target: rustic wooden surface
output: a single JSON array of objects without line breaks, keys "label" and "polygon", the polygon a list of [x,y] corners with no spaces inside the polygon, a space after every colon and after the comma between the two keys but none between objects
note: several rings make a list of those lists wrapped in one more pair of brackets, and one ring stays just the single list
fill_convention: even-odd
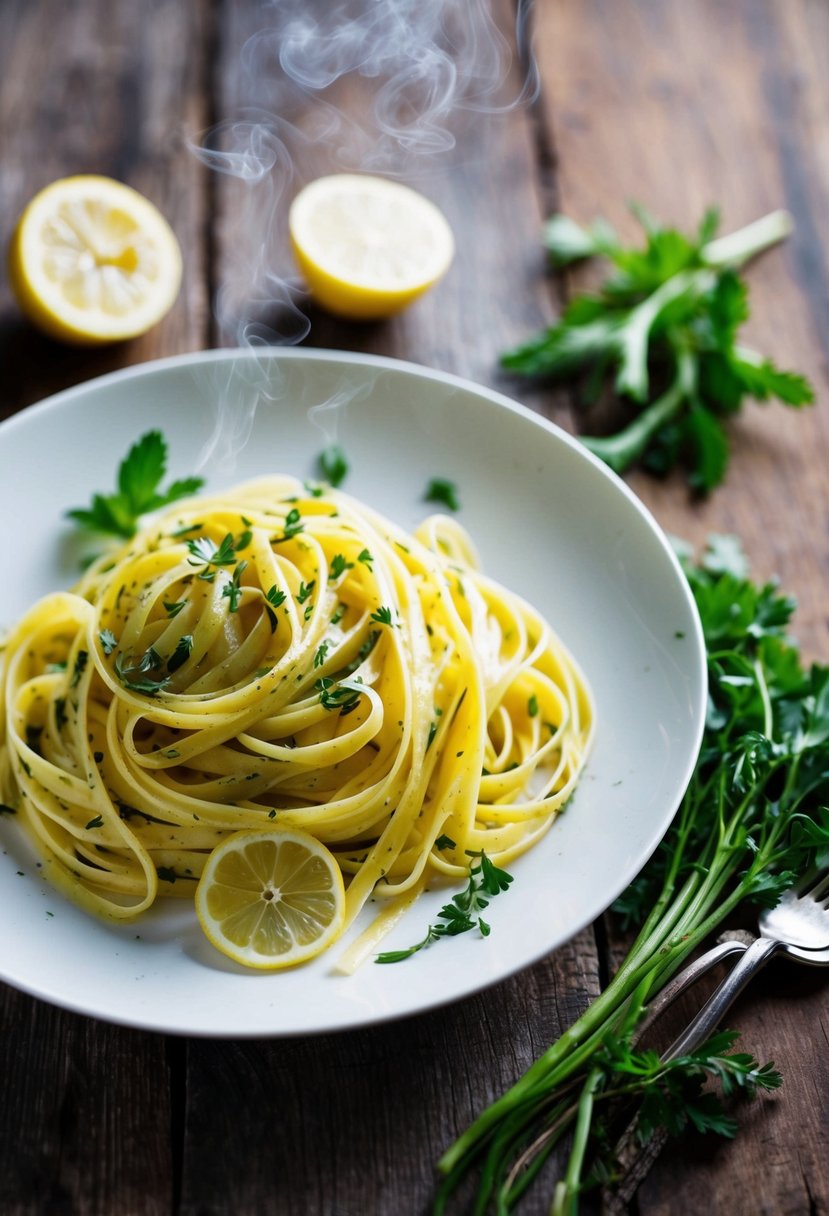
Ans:
[{"label": "rustic wooden surface", "polygon": [[[458,261],[443,284],[398,321],[348,327],[310,309],[310,344],[394,354],[505,388],[573,430],[568,397],[509,382],[496,368],[496,353],[544,323],[573,284],[548,280],[537,239],[541,217],[559,205],[581,221],[600,213],[629,232],[624,200],[636,197],[664,218],[689,225],[712,200],[721,204],[727,229],[783,204],[795,215],[796,235],[752,269],[752,338],[765,351],[810,374],[826,397],[829,283],[825,247],[829,209],[829,86],[824,66],[829,10],[814,0],[541,0],[534,16],[541,91],[534,104],[503,113],[455,115],[456,148],[396,166],[444,207],[458,237]],[[310,1216],[394,1216],[428,1211],[435,1161],[443,1147],[567,1025],[598,990],[614,946],[600,925],[523,974],[453,1008],[384,1027],[304,1040],[241,1043],[163,1038],[67,1014],[0,985],[0,1213],[99,1216],[166,1213]],[[0,7],[0,238],[4,242],[30,194],[53,178],[75,172],[110,173],[140,188],[165,210],[183,245],[186,270],[182,296],[165,322],[145,338],[102,352],[68,351],[35,335],[19,318],[4,285],[0,299],[0,417],[51,392],[118,366],[237,340],[245,290],[269,298],[257,276],[264,253],[283,274],[293,273],[278,246],[286,202],[299,180],[359,163],[367,153],[352,124],[326,143],[309,143],[315,117],[280,92],[269,44],[248,41],[259,30],[277,27],[284,5],[235,0],[88,0],[59,7],[48,0],[6,0]],[[741,1215],[828,1212],[829,1018],[821,976],[780,965],[755,984],[733,1016],[754,1054],[777,1061],[787,1077],[783,1092],[742,1112],[744,1131],[735,1144],[714,1147],[692,1140],[668,1150],[634,1201],[640,1216],[708,1209]],[[750,409],[737,424],[728,486],[703,504],[691,502],[679,481],[658,484],[637,475],[631,482],[665,527],[698,543],[711,531],[739,532],[758,573],[777,573],[802,602],[797,628],[808,655],[829,657],[825,596],[829,580],[829,424],[822,406],[794,419],[775,407]],[[293,176],[273,174],[254,188],[207,169],[187,147],[200,131],[268,104],[298,132]],[[367,115],[371,82],[343,80],[328,96],[345,115]],[[290,332],[294,321],[264,304],[246,315],[271,334]],[[254,219],[273,207],[275,240],[266,250],[250,242]],[[511,4],[493,5],[506,38],[513,43]],[[549,1209],[542,1188],[521,1206],[531,1216]],[[240,132],[224,128],[216,146],[230,148]],[[519,92],[522,72],[514,65],[507,92]],[[251,74],[257,55],[271,75]]]}]

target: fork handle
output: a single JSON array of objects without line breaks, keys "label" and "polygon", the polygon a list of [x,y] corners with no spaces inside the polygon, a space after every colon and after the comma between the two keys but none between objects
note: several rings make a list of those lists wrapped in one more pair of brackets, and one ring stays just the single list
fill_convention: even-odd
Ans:
[{"label": "fork handle", "polygon": [[774,939],[761,937],[753,941],[746,949],[732,970],[722,981],[683,1032],[670,1047],[663,1058],[672,1059],[691,1052],[709,1037],[719,1024],[724,1014],[745,986],[775,953],[783,949],[782,943]]},{"label": "fork handle", "polygon": [[745,952],[748,942],[735,939],[729,939],[718,943],[675,975],[649,1004],[647,1015],[637,1030],[637,1042],[643,1037],[673,1003],[705,974],[727,958]]}]

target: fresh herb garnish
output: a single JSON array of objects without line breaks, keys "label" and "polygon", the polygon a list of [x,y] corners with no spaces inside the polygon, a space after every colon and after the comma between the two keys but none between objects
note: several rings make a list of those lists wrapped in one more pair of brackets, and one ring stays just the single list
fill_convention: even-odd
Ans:
[{"label": "fresh herb garnish", "polygon": [[150,431],[141,437],[130,449],[118,468],[116,493],[107,495],[95,493],[88,508],[73,508],[66,514],[82,527],[96,532],[113,534],[128,539],[134,535],[141,516],[184,497],[197,493],[203,487],[203,479],[194,477],[174,481],[164,491],[160,487],[166,473],[168,448],[166,441],[159,431]]},{"label": "fresh herb garnish", "polygon": [[321,474],[330,485],[335,488],[341,485],[348,473],[349,467],[345,454],[341,446],[337,444],[331,444],[320,452],[318,459],[318,464]]},{"label": "fresh herb garnish", "polygon": [[347,570],[353,568],[353,563],[347,561],[343,554],[335,554],[331,561],[329,577],[333,580],[337,579]]},{"label": "fresh herb garnish", "polygon": [[373,563],[374,559],[373,556],[367,548],[364,548],[358,556],[358,561],[366,565],[369,570],[373,572]]},{"label": "fresh herb garnish", "polygon": [[665,1064],[630,1048],[647,1006],[688,958],[739,906],[748,903],[770,905],[829,848],[829,667],[803,667],[796,645],[785,635],[795,604],[773,584],[757,585],[747,578],[743,556],[732,540],[713,543],[697,565],[685,554],[682,562],[702,620],[708,654],[708,710],[700,756],[677,817],[650,862],[614,907],[617,915],[640,931],[623,962],[603,993],[504,1096],[494,1103],[444,1155],[439,1167],[446,1176],[439,1195],[443,1204],[470,1170],[479,1170],[478,1211],[491,1203],[505,1211],[511,1208],[512,1164],[518,1160],[532,1174],[535,1157],[528,1144],[546,1152],[578,1126],[564,1180],[557,1186],[555,1212],[571,1212],[588,1179],[614,1176],[614,1141],[606,1135],[600,1109],[613,1092],[623,1092],[638,1110],[640,1134],[659,1124],[669,1131],[698,1120],[727,1135],[732,1130],[715,1115],[700,1114],[699,1080],[705,1075],[748,1089],[777,1084],[771,1068],[724,1052],[729,1043],[718,1037],[690,1057]]},{"label": "fresh herb garnish", "polygon": [[187,660],[192,652],[194,640],[192,635],[187,634],[179,638],[175,649],[167,662],[167,670],[171,674],[178,670]]},{"label": "fresh herb garnish", "polygon": [[105,656],[109,656],[116,648],[118,644],[117,640],[113,632],[108,629],[100,630],[98,637]]},{"label": "fresh herb garnish", "polygon": [[170,681],[169,675],[163,675],[164,661],[151,645],[136,664],[132,662],[122,653],[116,655],[114,667],[117,676],[124,686],[133,691],[153,696],[166,687]]},{"label": "fresh herb garnish", "polygon": [[478,860],[470,864],[467,887],[438,911],[438,922],[429,926],[423,939],[407,949],[379,953],[375,958],[375,963],[388,964],[403,961],[443,937],[454,936],[477,928],[482,936],[488,937],[492,929],[480,914],[488,907],[490,899],[507,890],[514,878],[504,870],[499,868],[482,852]]},{"label": "fresh herb garnish", "polygon": [[312,594],[315,586],[316,580],[312,579],[307,585],[301,581],[300,586],[297,592],[297,602],[301,605],[305,603]]},{"label": "fresh herb garnish", "polygon": [[[193,567],[204,566],[197,577],[211,583],[215,578],[219,568],[233,566],[238,562],[237,545],[232,534],[228,533],[218,546],[209,537],[200,537],[187,541],[187,547],[191,555],[187,562]],[[244,539],[245,534],[241,534],[240,540]]]},{"label": "fresh herb garnish", "polygon": [[381,606],[378,610],[370,614],[370,619],[378,623],[389,626],[392,626],[392,611],[390,607],[385,606]]},{"label": "fresh herb garnish", "polygon": [[323,665],[330,645],[328,641],[323,641],[318,648],[314,655],[313,664],[314,668],[317,668]]},{"label": "fresh herb garnish", "polygon": [[89,656],[86,650],[81,649],[77,653],[74,663],[72,677],[70,683],[70,688],[74,688],[78,685],[87,666]]},{"label": "fresh herb garnish", "polygon": [[303,531],[304,525],[301,519],[301,514],[298,508],[292,507],[287,514],[285,520],[283,533],[281,537],[272,537],[271,541],[272,546],[294,538]]},{"label": "fresh herb garnish", "polygon": [[243,560],[239,562],[235,568],[230,582],[225,585],[222,590],[222,596],[229,599],[229,611],[235,614],[238,610],[243,589],[241,585],[241,577],[244,571],[247,567],[247,562]]},{"label": "fresh herb garnish", "polygon": [[180,611],[185,607],[186,601],[182,601],[170,602],[164,601],[163,605],[168,617],[172,619],[177,616]]},{"label": "fresh herb garnish", "polygon": [[451,481],[441,478],[432,478],[428,484],[424,496],[425,501],[445,505],[449,510],[456,511],[460,510],[460,503],[456,485]]},{"label": "fresh herb garnish", "polygon": [[647,236],[644,249],[623,247],[610,227],[600,222],[585,230],[560,214],[550,219],[545,230],[545,244],[558,267],[599,254],[610,260],[614,271],[596,294],[574,296],[558,324],[501,358],[504,366],[522,374],[576,382],[580,403],[585,407],[612,391],[633,419],[615,435],[581,438],[585,445],[620,474],[637,461],[660,475],[679,463],[686,466],[692,486],[705,494],[724,479],[729,456],[729,436],[723,423],[739,411],[746,397],[764,401],[772,397],[795,408],[813,402],[813,389],[803,376],[778,369],[772,362],[738,344],[738,331],[749,315],[747,286],[737,271],[752,257],[784,238],[791,228],[788,216],[778,211],[725,238],[714,239],[719,220],[716,211],[708,211],[696,235],[689,237],[658,224],[639,208],[634,208]]},{"label": "fresh herb garnish", "polygon": [[350,680],[346,679],[338,683],[329,677],[320,677],[315,684],[315,688],[319,693],[319,699],[324,708],[330,711],[338,710],[340,716],[344,716],[356,709],[362,695],[365,691],[365,687],[359,679]]}]

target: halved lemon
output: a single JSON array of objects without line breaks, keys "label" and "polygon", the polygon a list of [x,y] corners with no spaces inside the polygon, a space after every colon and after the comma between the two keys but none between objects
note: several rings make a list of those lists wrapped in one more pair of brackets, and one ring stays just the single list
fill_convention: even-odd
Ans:
[{"label": "halved lemon", "polygon": [[289,211],[289,227],[294,254],[313,297],[328,311],[352,319],[377,319],[397,313],[437,282],[448,269],[454,254],[454,240],[449,224],[436,206],[419,193],[399,183],[368,175],[344,174],[320,178],[307,185],[295,198]]},{"label": "halved lemon", "polygon": [[182,272],[181,252],[173,231],[158,209],[137,191],[108,177],[83,175],[58,180],[37,194],[25,208],[12,235],[9,251],[9,280],[22,311],[37,327],[56,339],[79,345],[95,345],[127,339],[146,332],[168,312],[179,291]]},{"label": "halved lemon", "polygon": [[217,949],[241,964],[258,969],[276,969],[307,961],[324,951],[342,933],[345,911],[345,895],[341,871],[330,851],[315,838],[303,832],[291,829],[239,831],[224,839],[211,853],[197,888],[195,901],[198,919],[207,937]]}]

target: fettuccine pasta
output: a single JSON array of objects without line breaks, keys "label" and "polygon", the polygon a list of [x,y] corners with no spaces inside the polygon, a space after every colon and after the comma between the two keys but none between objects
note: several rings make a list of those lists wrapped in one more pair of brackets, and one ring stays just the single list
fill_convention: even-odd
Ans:
[{"label": "fettuccine pasta", "polygon": [[405,903],[432,877],[462,881],[475,853],[505,865],[543,836],[574,791],[594,730],[591,694],[577,665],[536,610],[480,572],[470,540],[458,523],[445,515],[428,518],[413,536],[340,491],[273,476],[212,497],[195,498],[158,516],[118,553],[95,563],[71,592],[56,592],[37,603],[10,632],[2,657],[4,721],[0,777],[3,801],[15,808],[40,849],[51,879],[92,912],[118,918],[138,917],[161,895],[191,896],[210,852],[226,835],[239,829],[290,825],[315,836],[332,851],[345,876],[348,923],[370,897]]}]

